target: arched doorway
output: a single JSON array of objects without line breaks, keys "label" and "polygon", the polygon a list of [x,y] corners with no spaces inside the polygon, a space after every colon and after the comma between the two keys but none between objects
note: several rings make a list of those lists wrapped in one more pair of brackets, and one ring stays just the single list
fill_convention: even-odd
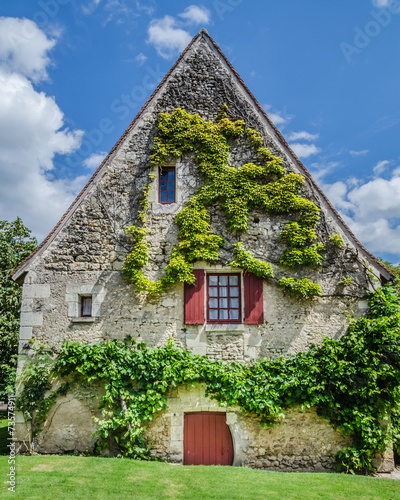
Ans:
[{"label": "arched doorway", "polygon": [[184,465],[232,465],[233,461],[233,444],[231,434],[228,426],[226,422],[226,414],[219,412],[193,412],[184,415]]}]

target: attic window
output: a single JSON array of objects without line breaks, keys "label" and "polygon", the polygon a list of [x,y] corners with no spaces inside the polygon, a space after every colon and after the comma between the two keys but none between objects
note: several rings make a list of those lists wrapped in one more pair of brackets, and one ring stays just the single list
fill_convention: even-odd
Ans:
[{"label": "attic window", "polygon": [[175,203],[176,197],[176,174],[175,167],[160,167],[159,176],[159,202],[163,204]]},{"label": "attic window", "polygon": [[80,299],[80,303],[81,317],[91,317],[92,315],[92,297],[91,295],[87,295],[85,296],[81,296]]}]

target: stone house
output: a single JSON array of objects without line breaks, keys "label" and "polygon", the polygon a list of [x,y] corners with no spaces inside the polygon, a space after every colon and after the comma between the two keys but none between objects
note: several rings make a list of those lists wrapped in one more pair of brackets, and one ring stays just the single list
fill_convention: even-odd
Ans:
[{"label": "stone house", "polygon": [[[59,348],[64,340],[91,343],[128,336],[159,346],[172,337],[178,345],[196,354],[243,362],[305,351],[312,344],[320,344],[324,336],[339,339],[346,330],[350,313],[357,318],[366,310],[366,291],[371,290],[376,280],[382,282],[392,279],[391,274],[357,240],[318,187],[219,48],[205,30],[201,30],[181,55],[60,221],[34,253],[15,270],[13,279],[23,284],[23,293],[19,349],[19,372],[28,356],[31,339]],[[150,161],[160,113],[171,112],[179,108],[213,122],[225,104],[231,120],[240,120],[261,134],[264,146],[275,156],[281,158],[286,171],[305,177],[300,196],[313,202],[320,209],[320,219],[314,230],[325,248],[321,265],[301,268],[279,266],[281,256],[287,249],[287,243],[279,236],[288,223],[298,220],[293,213],[268,213],[258,208],[250,210],[248,228],[240,233],[240,242],[254,257],[270,264],[275,274],[272,280],[261,279],[239,267],[228,266],[235,258],[233,244],[239,241],[237,234],[227,229],[226,217],[218,204],[208,207],[212,231],[224,238],[224,244],[219,250],[219,259],[211,264],[203,261],[194,261],[195,286],[188,286],[178,282],[154,298],[138,292],[121,270],[132,247],[132,240],[123,229],[137,223],[144,191],[148,188],[145,226],[150,258],[144,269],[145,275],[154,281],[162,277],[172,251],[179,241],[175,217],[204,183],[197,169],[193,153],[186,153],[155,166]],[[204,388],[184,386],[170,392],[168,411],[158,415],[148,429],[155,455],[180,462],[185,461],[197,428],[207,428],[224,437],[229,452],[226,463],[284,470],[331,470],[335,453],[349,441],[312,410],[291,409],[279,426],[268,429],[262,428],[255,417],[242,415],[240,408],[224,408],[204,395]],[[84,451],[93,445],[93,406],[84,393],[78,391],[59,398],[51,411],[43,431],[36,440],[36,450],[46,453]],[[281,279],[306,277],[320,286],[321,294],[309,300],[298,299],[276,283]],[[230,142],[229,163],[234,168],[256,161],[254,151],[243,137]],[[17,440],[30,441],[30,425],[19,413],[17,423]]]}]

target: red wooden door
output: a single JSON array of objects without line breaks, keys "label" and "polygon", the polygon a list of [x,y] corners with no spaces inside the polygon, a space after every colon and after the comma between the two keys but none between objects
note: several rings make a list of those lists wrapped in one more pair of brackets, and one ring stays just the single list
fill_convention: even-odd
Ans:
[{"label": "red wooden door", "polygon": [[185,414],[184,421],[184,465],[232,465],[233,459],[233,446],[232,439],[229,428],[226,423],[226,413],[198,412]]}]

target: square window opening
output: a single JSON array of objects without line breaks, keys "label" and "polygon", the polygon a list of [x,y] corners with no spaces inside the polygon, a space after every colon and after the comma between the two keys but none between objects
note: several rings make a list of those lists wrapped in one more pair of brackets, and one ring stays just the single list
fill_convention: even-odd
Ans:
[{"label": "square window opening", "polygon": [[207,322],[213,324],[225,324],[230,323],[241,324],[241,308],[240,285],[240,274],[212,274],[207,274]]}]

